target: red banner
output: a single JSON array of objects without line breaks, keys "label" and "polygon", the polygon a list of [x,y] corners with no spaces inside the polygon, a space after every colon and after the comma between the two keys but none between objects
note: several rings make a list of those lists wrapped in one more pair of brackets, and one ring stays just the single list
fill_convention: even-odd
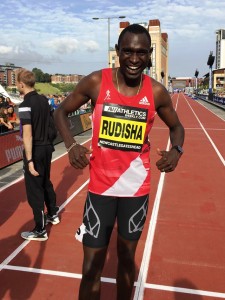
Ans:
[{"label": "red banner", "polygon": [[89,129],[91,129],[92,124],[91,121],[91,113],[88,113],[80,115],[81,123],[82,123],[83,131],[85,131]]},{"label": "red banner", "polygon": [[1,151],[0,158],[0,169],[11,164],[16,162],[22,159],[23,157],[23,150],[24,148],[22,139],[20,135],[20,131],[13,131],[13,132],[3,135],[0,136],[0,153]]}]

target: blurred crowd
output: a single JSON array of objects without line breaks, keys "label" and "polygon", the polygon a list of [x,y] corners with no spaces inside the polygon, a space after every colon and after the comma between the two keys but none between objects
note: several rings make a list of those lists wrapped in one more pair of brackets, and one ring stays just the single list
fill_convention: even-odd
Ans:
[{"label": "blurred crowd", "polygon": [[[4,134],[8,132],[10,132],[15,129],[18,130],[19,128],[20,121],[17,113],[18,109],[18,106],[13,103],[9,97],[4,97],[0,95],[0,134]],[[55,95],[47,94],[49,95],[45,95],[48,99],[49,104],[53,110],[57,109],[57,108],[60,104],[65,99],[67,95]],[[89,103],[86,103],[82,106],[75,112],[69,115],[72,116],[86,113],[91,111],[91,101],[87,102]]]},{"label": "blurred crowd", "polygon": [[217,92],[215,95],[215,96],[223,98],[225,98],[225,92]]},{"label": "blurred crowd", "polygon": [[[47,95],[48,100],[49,102],[49,106],[50,104],[53,110],[57,109],[57,108],[62,101],[68,96],[66,95],[60,95],[62,96],[56,95],[49,95],[51,94]],[[91,99],[90,101],[86,103],[82,106],[75,112],[74,112],[68,116],[70,116],[77,115],[86,113],[91,111]]]},{"label": "blurred crowd", "polygon": [[2,134],[10,131],[14,129],[18,129],[18,127],[20,123],[17,113],[15,111],[15,106],[11,101],[9,97],[4,98],[3,96],[0,96],[0,134]]}]

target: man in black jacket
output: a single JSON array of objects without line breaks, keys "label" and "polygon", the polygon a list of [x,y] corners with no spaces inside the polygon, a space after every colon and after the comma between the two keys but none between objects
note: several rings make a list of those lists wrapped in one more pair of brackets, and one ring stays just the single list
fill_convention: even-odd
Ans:
[{"label": "man in black jacket", "polygon": [[[24,147],[24,155],[23,159],[24,163],[24,169],[25,183],[28,201],[33,211],[35,226],[33,230],[21,233],[21,237],[27,240],[46,241],[48,237],[45,227],[46,223],[58,224],[60,221],[57,213],[59,208],[56,205],[56,195],[50,179],[50,173],[52,154],[54,150],[52,142],[49,137],[50,109],[47,98],[38,94],[34,89],[35,81],[35,75],[30,71],[23,69],[18,73],[17,80],[17,87],[20,93],[24,96],[24,100],[19,107],[19,115],[22,128],[22,132]],[[44,214],[45,204],[47,209],[47,214]]]}]

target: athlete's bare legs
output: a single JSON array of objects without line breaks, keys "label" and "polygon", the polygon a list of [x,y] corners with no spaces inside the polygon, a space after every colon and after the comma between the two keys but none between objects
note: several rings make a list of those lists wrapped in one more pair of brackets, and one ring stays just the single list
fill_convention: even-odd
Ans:
[{"label": "athlete's bare legs", "polygon": [[101,248],[92,248],[84,246],[83,245],[84,254],[84,258],[82,272],[82,278],[80,286],[79,295],[79,300],[98,300],[100,299],[101,283],[100,278],[101,280],[101,275],[105,260],[107,251],[107,247]]},{"label": "athlete's bare legs", "polygon": [[130,300],[131,298],[134,283],[135,277],[135,253],[138,241],[129,241],[124,239],[120,236],[118,234],[117,243],[118,262],[117,277],[117,300]]}]

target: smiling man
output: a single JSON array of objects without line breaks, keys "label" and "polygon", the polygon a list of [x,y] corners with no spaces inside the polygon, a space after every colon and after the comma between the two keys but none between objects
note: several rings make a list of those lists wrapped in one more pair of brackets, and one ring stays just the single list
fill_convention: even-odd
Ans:
[{"label": "smiling man", "polygon": [[[173,107],[170,96],[165,88],[158,82],[142,73],[149,64],[151,52],[151,39],[147,30],[142,25],[134,24],[127,27],[121,32],[116,49],[120,64],[119,68],[100,70],[92,73],[81,80],[74,90],[62,103],[55,112],[55,121],[67,148],[71,165],[76,168],[81,169],[90,164],[90,181],[83,216],[83,223],[77,234],[77,239],[83,242],[84,257],[83,266],[83,271],[79,294],[79,299],[100,299],[100,280],[107,253],[107,249],[115,222],[117,222],[117,229],[118,233],[117,244],[118,265],[117,272],[117,299],[123,300],[130,299],[135,278],[135,251],[145,223],[148,207],[150,188],[150,144],[148,136],[152,127],[156,112],[169,128],[172,147],[170,151],[158,150],[160,158],[157,162],[158,169],[162,172],[170,172],[175,169],[183,152],[184,130]],[[93,132],[91,149],[87,149],[76,142],[69,130],[67,120],[68,113],[76,110],[89,100],[91,99],[93,108],[92,123]],[[90,160],[86,155],[90,153]]]}]

